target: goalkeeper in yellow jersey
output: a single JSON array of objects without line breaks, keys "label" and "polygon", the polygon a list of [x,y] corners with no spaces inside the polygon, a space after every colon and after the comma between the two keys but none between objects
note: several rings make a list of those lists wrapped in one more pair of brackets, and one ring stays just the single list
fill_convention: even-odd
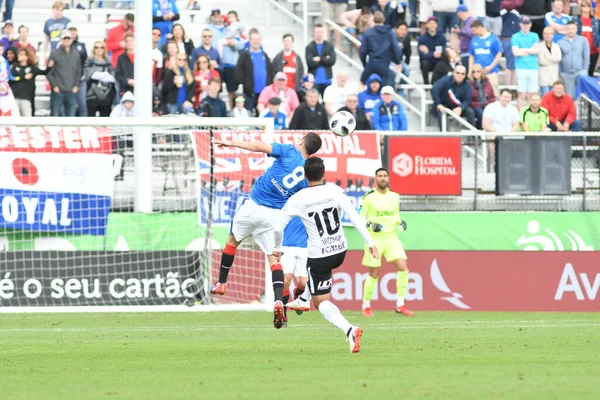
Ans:
[{"label": "goalkeeper in yellow jersey", "polygon": [[[389,262],[393,263],[397,270],[397,299],[395,311],[406,316],[415,315],[404,305],[404,300],[408,286],[409,274],[407,263],[407,257],[402,244],[398,238],[396,230],[398,226],[403,230],[407,228],[406,223],[400,218],[400,205],[399,194],[391,191],[389,187],[389,174],[386,168],[380,168],[375,171],[377,187],[364,195],[359,214],[366,220],[369,231],[376,244],[382,259],[384,257]],[[377,284],[381,259],[374,259],[366,247],[362,264],[369,268],[369,275],[364,283],[363,294],[362,315],[368,317],[373,316],[370,302]]]}]

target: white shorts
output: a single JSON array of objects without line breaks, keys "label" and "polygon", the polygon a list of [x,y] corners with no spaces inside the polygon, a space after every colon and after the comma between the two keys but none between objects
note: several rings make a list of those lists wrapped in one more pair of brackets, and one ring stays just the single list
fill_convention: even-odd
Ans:
[{"label": "white shorts", "polygon": [[231,232],[237,241],[242,241],[252,235],[255,241],[266,255],[271,255],[274,249],[275,241],[274,233],[276,225],[280,219],[281,214],[281,210],[271,208],[256,204],[252,199],[246,198],[235,213],[233,219],[231,226]]},{"label": "white shorts", "polygon": [[282,251],[281,262],[283,269],[284,274],[288,274],[293,273],[297,277],[307,277],[307,268],[308,250],[307,248],[291,247],[282,247]]},{"label": "white shorts", "polygon": [[535,93],[539,91],[539,71],[537,70],[516,69],[517,93]]}]

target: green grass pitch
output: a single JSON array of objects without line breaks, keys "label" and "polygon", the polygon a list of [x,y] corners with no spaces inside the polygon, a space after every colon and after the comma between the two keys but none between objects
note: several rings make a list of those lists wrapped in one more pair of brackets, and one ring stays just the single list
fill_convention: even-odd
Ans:
[{"label": "green grass pitch", "polygon": [[361,354],[350,354],[344,335],[314,311],[301,316],[291,315],[288,329],[275,330],[272,326],[272,315],[260,312],[109,314],[58,314],[0,315],[0,396],[1,400],[24,399],[272,399],[293,398],[316,399],[600,399],[600,314],[534,313],[419,312],[413,319],[379,311],[374,318],[366,319],[355,313],[344,313],[353,324],[364,327]]}]

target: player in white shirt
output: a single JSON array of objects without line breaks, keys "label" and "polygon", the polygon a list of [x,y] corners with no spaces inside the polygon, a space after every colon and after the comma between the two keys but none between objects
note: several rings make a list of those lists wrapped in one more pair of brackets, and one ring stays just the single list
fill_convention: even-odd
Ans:
[{"label": "player in white shirt", "polygon": [[299,216],[304,224],[308,237],[308,259],[307,263],[308,281],[307,292],[289,304],[287,308],[309,310],[310,304],[305,296],[312,295],[313,303],[326,319],[345,333],[350,344],[350,351],[354,353],[360,351],[361,328],[350,324],[343,316],[338,308],[329,300],[332,283],[332,271],[342,265],[346,254],[347,242],[341,223],[341,218],[344,212],[366,242],[373,257],[379,259],[378,250],[366,227],[366,222],[358,213],[344,191],[339,186],[324,183],[325,169],[323,159],[316,157],[306,159],[304,168],[308,186],[290,197],[282,211],[280,228],[275,231],[275,256],[280,256],[283,229],[293,217]]}]

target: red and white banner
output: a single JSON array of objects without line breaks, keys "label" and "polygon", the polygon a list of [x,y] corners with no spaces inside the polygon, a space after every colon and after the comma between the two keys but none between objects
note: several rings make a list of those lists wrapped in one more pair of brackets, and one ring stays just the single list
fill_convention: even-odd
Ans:
[{"label": "red and white banner", "polygon": [[[407,306],[414,311],[435,310],[499,311],[558,311],[581,312],[600,311],[600,252],[530,252],[415,251],[408,252],[409,284],[406,300]],[[363,285],[367,275],[367,268],[361,265],[362,251],[349,251],[344,264],[333,273],[332,299],[343,310],[360,310],[363,294]],[[377,310],[391,310],[395,307],[397,274],[391,264],[384,262],[371,308]]]},{"label": "red and white banner", "polygon": [[[323,143],[321,149],[316,155],[324,159],[326,166],[326,179],[331,182],[339,180],[345,185],[351,178],[355,184],[357,179],[364,181],[363,186],[368,184],[368,179],[374,176],[374,171],[381,166],[381,157],[379,135],[374,132],[356,132],[346,137],[340,137],[328,131],[316,131],[322,139]],[[244,182],[242,191],[249,191],[252,180],[258,178],[271,164],[274,160],[261,153],[255,153],[235,148],[214,147],[215,162],[214,171],[217,182],[224,183],[223,190],[234,190],[240,187],[240,182]],[[297,144],[307,132],[303,131],[283,130],[275,132],[272,138],[268,138],[263,131],[253,130],[243,131],[221,130],[213,130],[215,139],[237,141],[257,141]],[[193,137],[195,144],[197,160],[201,181],[208,181],[210,168],[210,148],[208,131],[194,131]]]},{"label": "red and white banner", "polygon": [[389,137],[387,143],[388,158],[390,165],[390,188],[402,195],[461,195],[461,138],[405,137]]}]

